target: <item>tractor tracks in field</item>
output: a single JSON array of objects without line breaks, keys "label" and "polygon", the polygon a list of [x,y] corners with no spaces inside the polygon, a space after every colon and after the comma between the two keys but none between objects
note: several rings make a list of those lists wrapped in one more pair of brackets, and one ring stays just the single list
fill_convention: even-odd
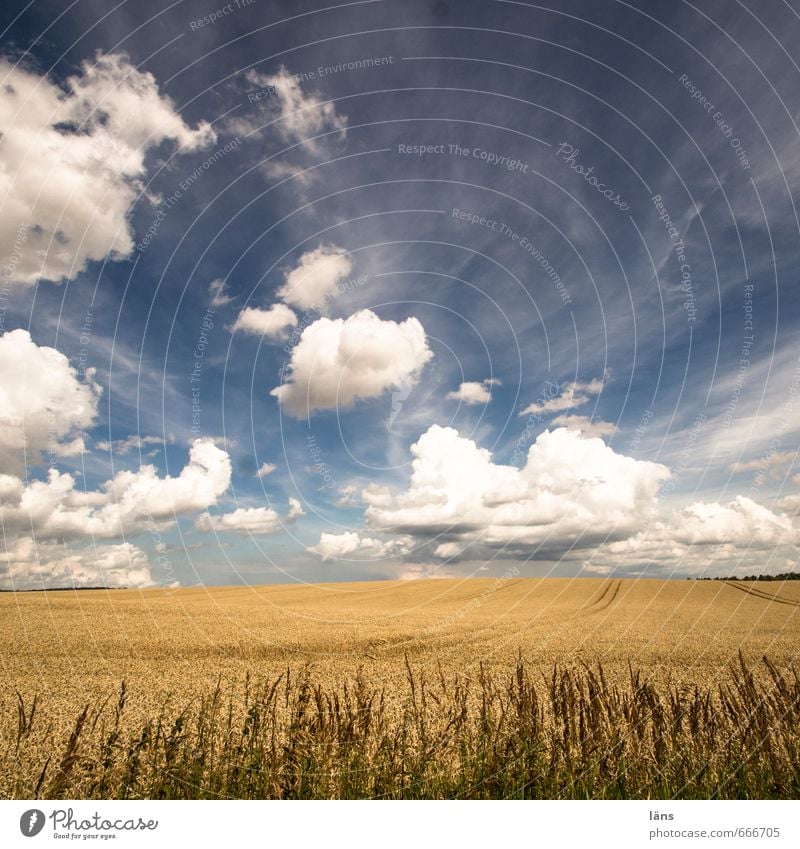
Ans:
[{"label": "tractor tracks in field", "polygon": [[596,614],[607,610],[613,605],[617,598],[622,587],[622,580],[618,579],[613,579],[606,582],[598,595],[592,599],[582,608],[575,614],[574,618],[578,618]]},{"label": "tractor tracks in field", "polygon": [[747,585],[732,581],[722,581],[727,586],[763,600],[796,607],[800,607],[800,601],[783,597],[779,595],[769,593],[763,590]]}]

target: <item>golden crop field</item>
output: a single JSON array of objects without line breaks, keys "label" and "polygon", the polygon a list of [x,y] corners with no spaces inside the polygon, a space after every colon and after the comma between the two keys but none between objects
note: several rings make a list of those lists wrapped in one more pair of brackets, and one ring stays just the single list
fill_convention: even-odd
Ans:
[{"label": "golden crop field", "polygon": [[[272,734],[300,734],[291,715],[305,699],[316,703],[317,719],[302,731],[311,738],[322,731],[326,700],[358,717],[379,709],[385,740],[416,715],[413,737],[420,738],[419,717],[424,713],[433,726],[452,714],[439,757],[454,727],[475,721],[476,693],[497,692],[501,725],[519,693],[507,683],[520,674],[533,693],[550,681],[550,705],[541,709],[541,729],[563,720],[558,712],[587,709],[607,696],[627,718],[636,700],[651,687],[679,725],[691,712],[682,700],[694,691],[695,709],[724,713],[720,692],[731,686],[731,666],[756,672],[742,699],[774,700],[776,687],[790,712],[770,706],[770,723],[778,723],[785,766],[797,775],[796,736],[800,705],[790,691],[800,648],[800,584],[596,579],[509,578],[137,591],[67,591],[1,594],[3,771],[2,795],[22,794],[23,787],[89,793],[97,740],[82,773],[78,753],[54,786],[59,747],[67,746],[83,708],[90,706],[78,734],[108,732],[123,679],[125,690],[114,747],[156,718],[192,716],[208,706],[217,687],[217,705],[228,700],[228,746],[234,725],[256,705],[272,705]],[[574,707],[559,706],[554,669],[574,691]],[[304,792],[308,795],[341,795],[355,791],[312,784]],[[280,680],[281,700],[264,689],[257,699],[252,688]],[[453,714],[458,686],[465,687],[460,721]],[[256,794],[295,795],[279,783]],[[182,747],[191,740],[182,719],[176,736]],[[650,700],[647,724],[663,709]],[[343,705],[357,691],[359,708]],[[647,685],[639,692],[632,671]],[[311,714],[302,706],[301,726]]]}]

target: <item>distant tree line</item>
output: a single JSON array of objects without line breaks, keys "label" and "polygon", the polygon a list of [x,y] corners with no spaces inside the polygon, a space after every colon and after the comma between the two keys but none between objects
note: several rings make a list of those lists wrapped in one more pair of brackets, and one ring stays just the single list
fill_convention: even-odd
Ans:
[{"label": "distant tree line", "polygon": [[714,577],[705,577],[697,578],[694,580],[709,581],[785,581],[800,580],[800,572],[786,572],[788,573],[752,575],[743,577],[732,576],[726,577],[722,576]]}]

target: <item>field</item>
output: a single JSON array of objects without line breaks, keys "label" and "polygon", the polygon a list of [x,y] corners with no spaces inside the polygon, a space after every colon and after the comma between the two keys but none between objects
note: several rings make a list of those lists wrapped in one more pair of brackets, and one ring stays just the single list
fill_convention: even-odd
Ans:
[{"label": "field", "polygon": [[800,796],[800,683],[795,672],[800,652],[800,582],[743,583],[601,579],[519,579],[515,578],[139,591],[97,591],[0,594],[2,677],[0,696],[0,797],[201,797],[454,797],[619,797]]}]

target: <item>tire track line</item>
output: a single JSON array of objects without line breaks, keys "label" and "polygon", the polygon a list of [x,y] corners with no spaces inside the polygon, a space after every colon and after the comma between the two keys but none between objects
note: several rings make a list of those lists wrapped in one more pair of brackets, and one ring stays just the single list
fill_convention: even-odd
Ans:
[{"label": "tire track line", "polygon": [[622,581],[618,579],[608,582],[599,596],[575,614],[575,618],[591,615],[605,611],[614,603],[622,587]]},{"label": "tire track line", "polygon": [[800,607],[800,601],[785,598],[778,595],[770,594],[752,587],[742,585],[737,582],[722,581],[727,586],[733,588],[752,596],[766,601],[789,605],[795,607]]}]

